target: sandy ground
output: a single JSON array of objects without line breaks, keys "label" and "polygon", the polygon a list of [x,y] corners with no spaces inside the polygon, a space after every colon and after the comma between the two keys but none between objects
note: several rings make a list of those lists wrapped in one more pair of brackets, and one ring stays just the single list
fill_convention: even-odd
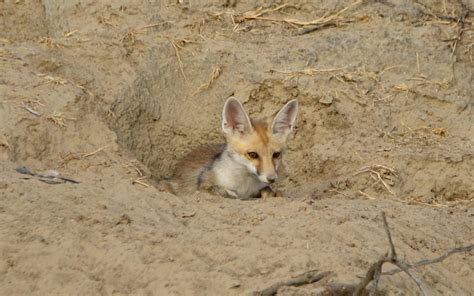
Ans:
[{"label": "sandy ground", "polygon": [[[296,5],[270,0],[257,5],[240,1],[5,1],[0,1],[0,295],[243,295],[309,270],[331,271],[331,275],[316,284],[280,288],[278,295],[316,295],[328,282],[358,283],[369,267],[389,249],[380,213],[386,211],[399,257],[410,262],[439,256],[450,249],[474,243],[473,72],[473,3],[468,1],[298,1]],[[240,98],[252,116],[272,116],[286,101],[297,97],[301,107],[296,130],[285,158],[285,176],[277,186],[287,197],[252,201],[231,200],[201,192],[182,197],[159,192],[152,186],[161,178],[170,176],[178,160],[189,150],[203,143],[221,143],[220,114],[224,100],[232,94]],[[433,295],[474,295],[473,252],[453,255],[443,262],[416,269]],[[419,290],[405,273],[381,278],[379,295],[419,295]],[[81,183],[49,184],[14,171],[20,164],[36,171],[54,170]],[[327,23],[311,33],[311,21]]]}]

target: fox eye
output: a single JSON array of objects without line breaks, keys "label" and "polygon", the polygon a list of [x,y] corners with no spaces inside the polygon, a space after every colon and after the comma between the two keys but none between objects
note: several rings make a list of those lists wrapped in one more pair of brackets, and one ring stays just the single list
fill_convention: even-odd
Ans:
[{"label": "fox eye", "polygon": [[259,155],[255,152],[248,152],[248,156],[253,159],[255,159],[259,158]]},{"label": "fox eye", "polygon": [[281,154],[281,152],[274,152],[273,154],[273,158],[279,158]]}]

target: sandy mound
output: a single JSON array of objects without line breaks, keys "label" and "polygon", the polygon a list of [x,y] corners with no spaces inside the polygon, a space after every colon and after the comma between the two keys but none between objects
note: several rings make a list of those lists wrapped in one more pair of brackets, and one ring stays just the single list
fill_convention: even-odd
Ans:
[{"label": "sandy mound", "polygon": [[[373,263],[389,249],[380,213],[386,211],[399,256],[410,262],[439,256],[452,248],[473,244],[474,151],[473,98],[473,7],[459,1],[299,1],[297,5],[268,2],[263,8],[238,1],[171,1],[157,5],[147,1],[41,1],[0,1],[0,265],[0,295],[238,295],[261,289],[275,282],[309,270],[331,271],[323,281],[299,287],[282,287],[280,295],[311,295],[330,282],[357,283]],[[297,97],[301,106],[296,130],[285,158],[285,177],[278,185],[288,198],[247,201],[231,200],[203,193],[179,197],[157,191],[153,186],[158,179],[171,175],[178,160],[189,150],[203,143],[221,143],[220,114],[224,100],[232,94],[241,99],[251,116],[271,116],[287,101]],[[472,252],[453,255],[441,263],[416,269],[432,294],[469,295],[474,291]],[[381,277],[380,290],[381,295],[415,295],[420,292],[406,274]],[[58,170],[62,175],[82,183],[49,184],[14,170],[21,164],[35,171]]]}]

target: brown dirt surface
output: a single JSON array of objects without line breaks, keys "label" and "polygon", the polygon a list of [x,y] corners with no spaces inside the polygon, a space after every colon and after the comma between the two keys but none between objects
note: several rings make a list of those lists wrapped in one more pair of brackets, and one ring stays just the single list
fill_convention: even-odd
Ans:
[{"label": "brown dirt surface", "polygon": [[[474,3],[468,0],[288,1],[186,1],[0,0],[0,295],[244,295],[310,270],[327,271],[331,274],[318,283],[278,289],[278,295],[319,295],[326,283],[358,283],[372,264],[389,250],[381,216],[385,210],[399,257],[410,262],[437,257],[450,249],[474,243],[474,141],[473,107]],[[285,157],[285,172],[277,187],[286,197],[245,201],[228,199],[200,192],[183,197],[161,192],[154,187],[159,179],[170,176],[183,155],[203,143],[221,143],[220,116],[224,100],[232,94],[241,99],[251,116],[272,116],[285,102],[297,97],[301,105],[296,128]],[[416,268],[433,295],[474,295],[473,252],[455,254],[441,263]],[[379,295],[417,295],[421,292],[405,273],[381,277]],[[21,164],[35,171],[57,170],[64,176],[81,182],[53,184],[14,171]]]}]

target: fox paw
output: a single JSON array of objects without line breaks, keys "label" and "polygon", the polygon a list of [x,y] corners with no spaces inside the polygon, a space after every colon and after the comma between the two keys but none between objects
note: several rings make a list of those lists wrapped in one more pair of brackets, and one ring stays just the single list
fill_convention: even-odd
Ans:
[{"label": "fox paw", "polygon": [[238,197],[237,193],[231,190],[225,189],[219,186],[212,186],[209,188],[209,192],[213,193],[213,194],[222,196],[228,198],[238,198]]},{"label": "fox paw", "polygon": [[263,189],[262,189],[260,193],[261,197],[261,198],[266,199],[264,198],[278,197],[282,197],[284,196],[282,192],[280,191],[273,191],[271,188],[267,187]]},{"label": "fox paw", "polygon": [[171,182],[164,180],[160,180],[157,186],[158,191],[163,192],[168,192],[174,194],[175,194],[175,191]]},{"label": "fox paw", "polygon": [[236,194],[235,192],[230,190],[226,190],[226,196],[229,197],[234,198],[238,198],[237,192]]}]

